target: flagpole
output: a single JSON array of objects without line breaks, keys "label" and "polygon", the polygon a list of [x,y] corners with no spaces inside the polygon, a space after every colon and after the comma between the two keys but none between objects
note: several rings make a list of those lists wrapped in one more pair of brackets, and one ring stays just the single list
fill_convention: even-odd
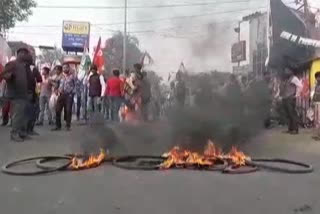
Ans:
[{"label": "flagpole", "polygon": [[125,1],[124,14],[124,27],[123,44],[123,73],[125,73],[126,69],[126,61],[127,43],[126,45],[127,37],[127,0],[123,0]]}]

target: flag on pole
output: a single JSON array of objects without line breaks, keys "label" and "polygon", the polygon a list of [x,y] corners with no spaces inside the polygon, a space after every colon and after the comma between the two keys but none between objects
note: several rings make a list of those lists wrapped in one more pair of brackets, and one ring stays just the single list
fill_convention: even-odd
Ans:
[{"label": "flag on pole", "polygon": [[79,68],[78,74],[77,76],[80,81],[84,81],[83,80],[89,71],[91,63],[91,60],[89,54],[89,49],[87,45],[87,43],[86,42],[84,49],[84,50],[81,61]]},{"label": "flag on pole", "polygon": [[186,69],[183,62],[182,61],[179,67],[178,71],[185,73],[186,71]]},{"label": "flag on pole", "polygon": [[96,48],[95,51],[93,59],[93,64],[97,65],[98,71],[100,74],[103,73],[104,69],[105,62],[102,49],[101,46],[101,37],[100,37]]},{"label": "flag on pole", "polygon": [[142,56],[140,60],[140,65],[141,63],[142,67],[146,65],[151,65],[155,62],[154,61],[148,52],[145,51]]}]

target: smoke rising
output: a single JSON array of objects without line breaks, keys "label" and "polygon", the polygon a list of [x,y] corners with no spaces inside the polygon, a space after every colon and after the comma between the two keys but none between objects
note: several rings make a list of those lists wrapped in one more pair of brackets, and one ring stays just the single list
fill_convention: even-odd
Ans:
[{"label": "smoke rising", "polygon": [[202,151],[208,139],[212,139],[216,144],[227,150],[233,145],[240,146],[254,137],[258,135],[263,128],[263,123],[268,115],[269,107],[269,95],[267,85],[263,80],[257,80],[251,83],[249,88],[246,91],[242,92],[239,84],[230,84],[222,89],[218,87],[217,83],[212,78],[208,78],[208,75],[198,79],[199,75],[194,75],[193,80],[196,89],[193,93],[195,97],[195,105],[183,108],[174,107],[168,112],[168,119],[152,123],[143,123],[139,125],[105,123],[100,119],[104,117],[97,115],[90,123],[86,135],[82,137],[82,152],[87,153],[97,151],[101,148],[108,149],[112,155],[140,155],[144,154],[159,155],[176,145],[180,145],[186,148],[198,151]]}]

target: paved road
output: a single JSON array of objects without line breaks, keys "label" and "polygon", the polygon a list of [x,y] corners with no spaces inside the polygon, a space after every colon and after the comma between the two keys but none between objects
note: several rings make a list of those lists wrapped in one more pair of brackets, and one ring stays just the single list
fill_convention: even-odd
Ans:
[{"label": "paved road", "polygon": [[[65,213],[87,214],[92,213],[121,213],[140,214],[149,213],[162,214],[181,213],[185,214],[206,213],[211,213],[231,214],[236,213],[261,214],[320,213],[320,172],[320,143],[313,142],[308,131],[296,137],[281,135],[279,130],[268,131],[244,148],[253,156],[278,156],[303,160],[312,163],[316,169],[315,173],[306,175],[291,175],[266,172],[260,172],[248,175],[224,175],[216,173],[197,171],[157,171],[153,172],[139,171],[127,171],[104,165],[99,168],[78,172],[67,172],[47,176],[25,177],[17,177],[0,174],[0,205],[1,213],[11,214],[22,213],[42,214]],[[8,139],[8,128],[0,128],[0,163],[27,156],[45,154],[63,154],[77,150],[85,127],[75,127],[72,132],[51,133],[46,126],[38,130],[41,135],[33,140],[20,144],[11,143]]]}]

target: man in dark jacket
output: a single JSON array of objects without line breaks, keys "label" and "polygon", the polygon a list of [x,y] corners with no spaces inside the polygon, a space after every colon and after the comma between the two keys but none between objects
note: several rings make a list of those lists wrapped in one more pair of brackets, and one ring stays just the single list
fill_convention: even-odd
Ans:
[{"label": "man in dark jacket", "polygon": [[27,136],[25,122],[25,113],[28,97],[27,90],[28,92],[27,74],[28,62],[27,64],[29,52],[27,48],[20,48],[17,52],[17,59],[6,64],[4,71],[0,74],[0,78],[5,79],[7,83],[7,87],[6,96],[10,101],[12,106],[12,121],[11,140],[18,142],[22,142]]},{"label": "man in dark jacket", "polygon": [[37,83],[41,83],[42,82],[42,78],[40,73],[38,69],[34,66],[33,58],[31,54],[28,55],[27,65],[28,65],[26,69],[27,73],[27,80],[28,96],[28,100],[26,112],[27,127],[26,127],[28,136],[29,135],[38,135],[38,133],[34,131],[34,127],[38,117],[40,111],[38,94],[36,93],[36,89]]},{"label": "man in dark jacket", "polygon": [[100,100],[102,93],[103,90],[102,89],[104,86],[104,79],[102,75],[98,74],[97,70],[97,66],[93,65],[90,70],[91,72],[88,78],[89,98],[88,102],[89,104],[88,108],[90,113],[96,112],[100,112],[101,109],[99,109]]}]

